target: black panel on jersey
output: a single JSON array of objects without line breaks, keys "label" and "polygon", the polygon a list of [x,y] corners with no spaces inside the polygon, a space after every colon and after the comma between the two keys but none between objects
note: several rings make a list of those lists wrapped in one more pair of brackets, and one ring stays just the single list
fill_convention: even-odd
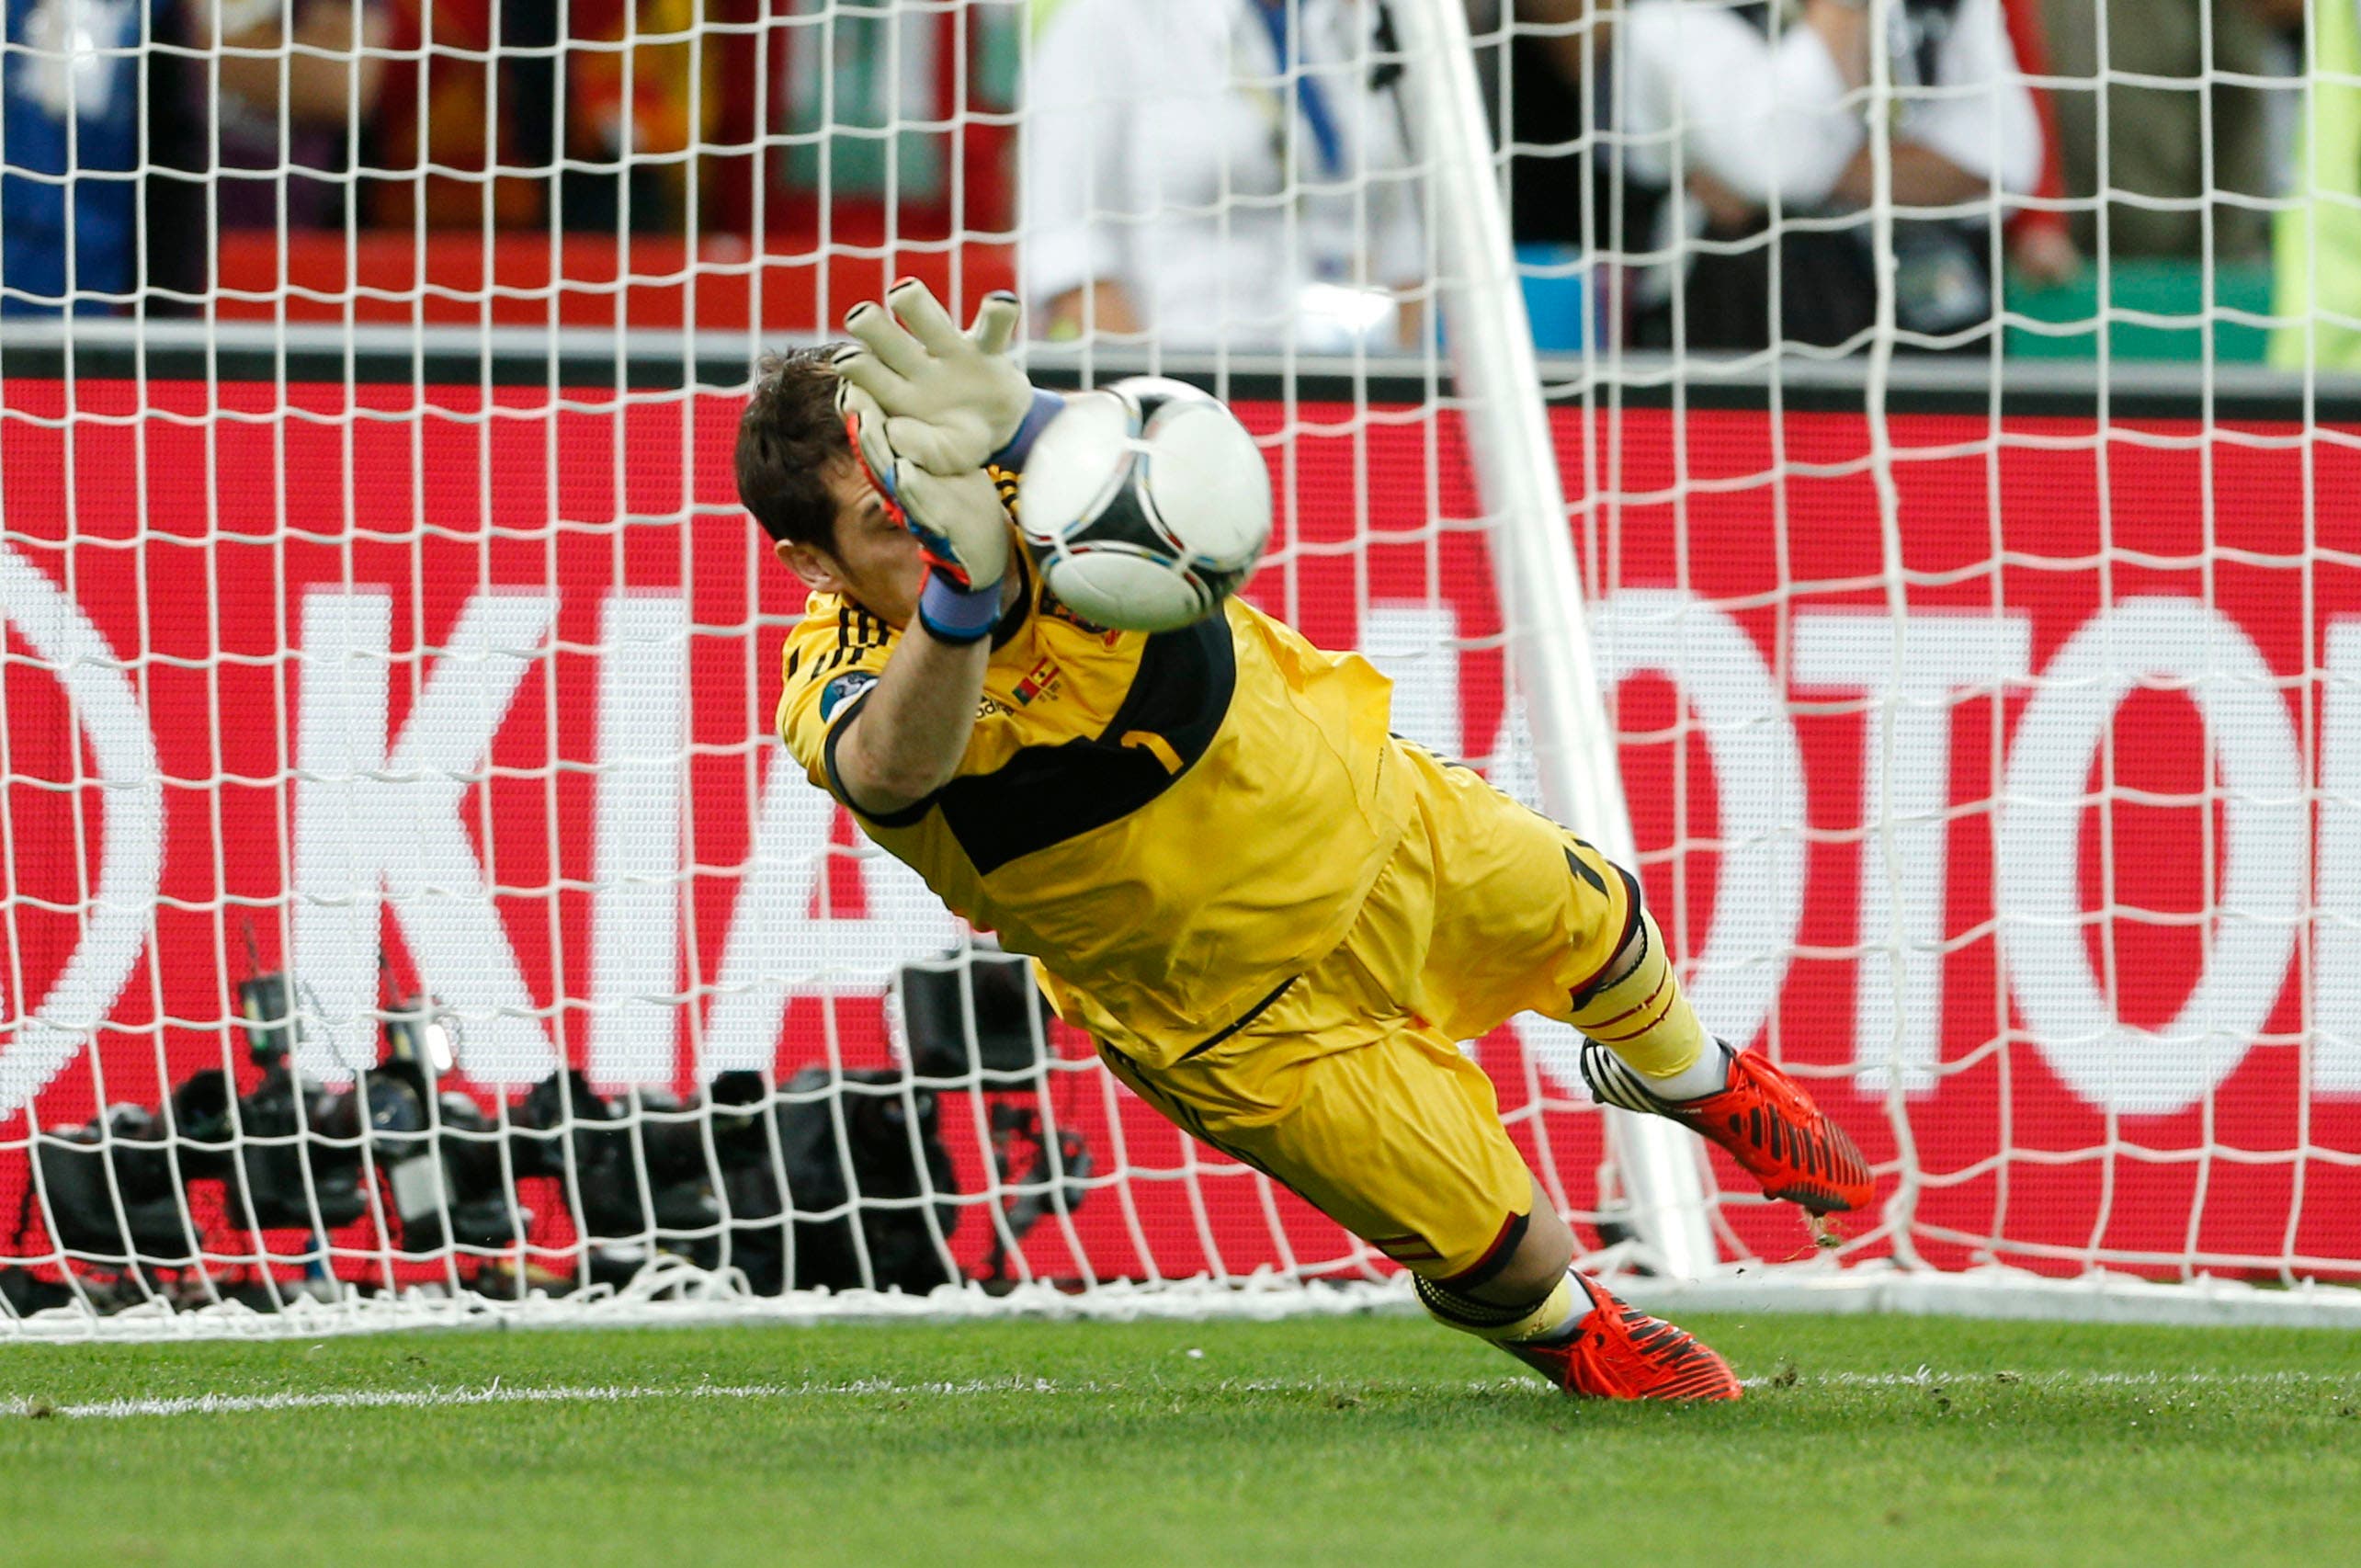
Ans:
[{"label": "black panel on jersey", "polygon": [[[1123,705],[1098,737],[1019,749],[1004,767],[989,774],[957,778],[932,799],[979,875],[986,875],[1011,861],[1120,819],[1150,803],[1196,764],[1209,745],[1229,709],[1236,678],[1235,655],[1226,618],[1218,614],[1187,628],[1150,636]],[[1157,736],[1180,763],[1172,770],[1151,745],[1123,744],[1127,735]]]},{"label": "black panel on jersey", "polygon": [[1032,581],[1033,573],[1027,550],[1017,549],[1011,551],[1011,562],[1018,580],[1019,591],[994,623],[991,635],[991,648],[996,652],[1016,637],[1032,613],[1033,586]]}]

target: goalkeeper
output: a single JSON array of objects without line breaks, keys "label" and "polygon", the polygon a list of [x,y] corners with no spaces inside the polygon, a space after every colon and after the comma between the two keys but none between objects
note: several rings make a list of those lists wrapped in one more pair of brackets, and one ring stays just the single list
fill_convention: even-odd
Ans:
[{"label": "goalkeeper", "polygon": [[1005,358],[1016,303],[994,295],[962,335],[924,285],[906,281],[846,319],[857,342],[768,363],[741,421],[735,460],[741,499],[812,594],[785,644],[778,728],[800,764],[963,918],[1035,960],[1060,1016],[1089,1031],[1113,1074],[1189,1134],[1273,1176],[1412,1272],[1423,1303],[1444,1324],[1493,1342],[1572,1393],[1621,1398],[1736,1398],[1740,1386],[1718,1354],[1570,1271],[1575,1244],[1503,1128],[1490,1079],[1456,1048],[1526,1009],[1571,1022],[1587,1037],[1582,1071],[1600,1100],[1674,1119],[1727,1149],[1769,1194],[1822,1213],[1867,1203],[1871,1176],[1853,1144],[1776,1066],[1708,1039],[1679,989],[1635,879],[1572,833],[1389,732],[1390,686],[1358,656],[1328,653],[1241,601],[1186,630],[1151,635],[1092,627],[1046,592],[1016,543],[1004,501],[1032,437],[1058,406]]}]

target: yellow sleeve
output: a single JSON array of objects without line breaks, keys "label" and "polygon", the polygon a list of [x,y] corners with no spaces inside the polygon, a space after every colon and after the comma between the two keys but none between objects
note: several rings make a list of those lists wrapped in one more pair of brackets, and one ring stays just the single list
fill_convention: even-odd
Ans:
[{"label": "yellow sleeve", "polygon": [[875,684],[890,655],[893,634],[881,621],[857,607],[815,596],[803,620],[789,636],[782,649],[783,687],[776,716],[777,730],[789,751],[812,781],[844,801],[846,796],[836,781],[833,758],[835,740]]}]

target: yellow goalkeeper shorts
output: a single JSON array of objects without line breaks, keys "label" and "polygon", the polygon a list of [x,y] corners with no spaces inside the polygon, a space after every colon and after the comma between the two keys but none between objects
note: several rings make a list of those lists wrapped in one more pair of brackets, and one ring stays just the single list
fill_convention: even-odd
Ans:
[{"label": "yellow goalkeeper shorts", "polygon": [[1502,1125],[1492,1081],[1454,1042],[1479,1038],[1523,1009],[1564,1017],[1571,994],[1595,982],[1640,917],[1635,886],[1585,842],[1495,790],[1475,773],[1396,742],[1418,803],[1406,835],[1340,947],[1235,1027],[1163,1067],[1148,1068],[1101,1042],[1101,1052],[1117,1076],[1185,1131],[1274,1177],[1387,1256],[1427,1277],[1475,1286],[1504,1265],[1524,1233],[1534,1190],[1527,1165]]}]

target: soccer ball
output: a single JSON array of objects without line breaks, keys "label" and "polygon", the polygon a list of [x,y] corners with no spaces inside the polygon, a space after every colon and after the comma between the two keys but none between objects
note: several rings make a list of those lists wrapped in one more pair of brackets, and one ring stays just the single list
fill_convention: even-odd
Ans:
[{"label": "soccer ball", "polygon": [[1251,436],[1224,403],[1193,386],[1166,378],[1141,376],[1072,396],[1034,442],[1019,482],[1019,526],[1050,593],[1080,616],[1107,628],[1152,632],[1179,629],[1210,616],[1247,580],[1267,542],[1272,520],[1268,471]]}]

